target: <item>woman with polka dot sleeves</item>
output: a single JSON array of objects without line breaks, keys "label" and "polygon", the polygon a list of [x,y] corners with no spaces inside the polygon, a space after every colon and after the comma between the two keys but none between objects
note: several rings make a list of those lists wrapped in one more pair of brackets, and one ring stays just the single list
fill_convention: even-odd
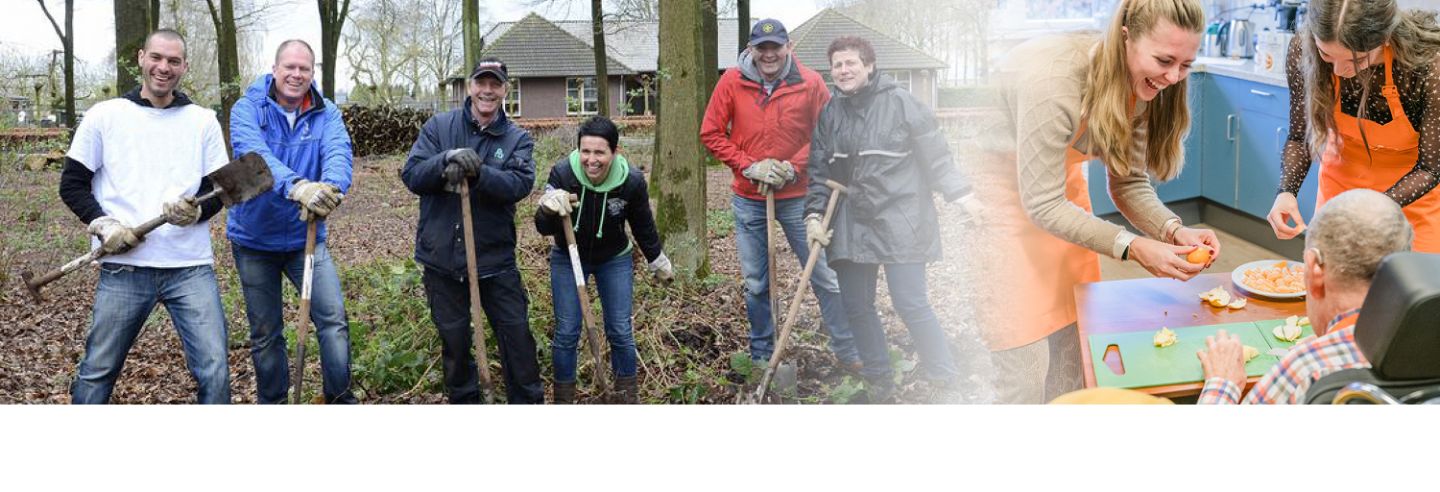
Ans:
[{"label": "woman with polka dot sleeves", "polygon": [[1440,180],[1440,55],[1440,31],[1435,12],[1399,11],[1394,0],[1312,0],[1306,26],[1290,45],[1286,71],[1291,93],[1290,131],[1283,153],[1280,189],[1267,219],[1279,239],[1290,239],[1304,231],[1296,196],[1310,168],[1313,153],[1321,154],[1317,210],[1329,198],[1350,189],[1367,188],[1385,193],[1402,206],[1415,231],[1414,250],[1440,254],[1440,192],[1434,191]]}]

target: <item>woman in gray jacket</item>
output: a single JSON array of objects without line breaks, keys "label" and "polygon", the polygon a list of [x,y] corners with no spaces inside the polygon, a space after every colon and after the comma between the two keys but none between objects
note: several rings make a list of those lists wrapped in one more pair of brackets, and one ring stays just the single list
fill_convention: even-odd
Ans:
[{"label": "woman in gray jacket", "polygon": [[[877,74],[873,46],[865,39],[847,36],[836,39],[827,49],[836,92],[821,114],[811,141],[810,176],[806,207],[807,240],[824,245],[830,266],[837,272],[841,294],[864,366],[862,370],[872,402],[888,400],[894,385],[887,341],[874,303],[879,269],[883,264],[894,307],[905,323],[920,355],[921,376],[946,385],[959,375],[945,335],[929,303],[924,265],[942,258],[937,215],[932,195],[940,192],[948,202],[964,203],[967,210],[975,210],[972,191],[953,163],[947,143],[932,114],[907,91]],[[848,187],[838,203],[828,232],[821,223],[831,188],[825,184],[829,179]]]}]

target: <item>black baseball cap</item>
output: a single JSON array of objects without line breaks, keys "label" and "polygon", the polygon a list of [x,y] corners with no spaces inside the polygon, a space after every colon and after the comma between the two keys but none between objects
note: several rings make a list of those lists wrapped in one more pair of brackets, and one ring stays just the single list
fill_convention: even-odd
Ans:
[{"label": "black baseball cap", "polygon": [[488,57],[479,61],[475,66],[470,76],[473,79],[478,78],[482,75],[488,74],[497,78],[500,82],[504,83],[508,82],[508,72],[505,64],[497,58],[492,57]]},{"label": "black baseball cap", "polygon": [[748,46],[755,46],[767,42],[772,42],[783,45],[789,42],[788,34],[786,28],[779,20],[771,18],[767,18],[756,23],[750,32]]}]

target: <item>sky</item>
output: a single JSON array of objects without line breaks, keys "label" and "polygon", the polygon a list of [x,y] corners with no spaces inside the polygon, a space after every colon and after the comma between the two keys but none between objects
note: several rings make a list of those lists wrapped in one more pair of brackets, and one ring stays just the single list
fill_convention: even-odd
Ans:
[{"label": "sky", "polygon": [[[8,7],[6,15],[0,15],[0,47],[24,53],[43,54],[62,47],[53,28],[38,5],[32,0],[0,0]],[[113,49],[113,8],[111,0],[75,0],[76,57],[89,63],[102,63]],[[272,53],[284,39],[303,38],[319,48],[319,18],[316,3],[310,0],[291,0],[289,5],[278,9],[266,31],[262,45],[263,53]],[[756,18],[774,17],[792,29],[820,11],[815,0],[752,0],[751,15]],[[526,0],[480,0],[488,17],[481,22],[517,21],[533,9]],[[351,83],[348,65],[342,55],[338,60],[337,90],[347,90]],[[45,0],[63,29],[63,0]],[[582,6],[570,9],[568,19],[589,19],[589,8]],[[557,20],[563,18],[564,12],[542,12],[541,15]],[[365,0],[352,0],[352,11],[356,4]]]}]

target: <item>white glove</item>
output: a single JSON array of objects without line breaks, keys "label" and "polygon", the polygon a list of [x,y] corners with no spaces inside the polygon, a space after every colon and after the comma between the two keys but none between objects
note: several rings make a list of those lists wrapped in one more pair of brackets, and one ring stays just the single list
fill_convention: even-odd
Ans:
[{"label": "white glove", "polygon": [[100,239],[101,243],[100,250],[107,255],[123,253],[133,248],[140,242],[140,238],[135,235],[133,229],[115,218],[108,216],[103,216],[92,221],[86,230]]},{"label": "white glove", "polygon": [[827,247],[830,243],[831,238],[833,231],[826,230],[823,225],[821,216],[813,213],[805,218],[806,239],[807,243],[817,243],[823,247]]},{"label": "white glove", "polygon": [[656,279],[667,283],[673,281],[674,276],[673,267],[667,256],[662,252],[657,258],[649,263],[649,270]]},{"label": "white glove", "polygon": [[542,196],[539,202],[540,211],[550,215],[565,216],[570,214],[573,210],[573,206],[572,202],[578,198],[563,189],[552,189],[546,191]]},{"label": "white glove", "polygon": [[985,208],[973,192],[957,200],[953,206],[961,208],[964,212],[965,216],[960,223],[968,223],[975,226],[983,225],[984,219]]},{"label": "white glove", "polygon": [[328,184],[302,180],[293,185],[287,198],[298,203],[301,207],[300,220],[309,221],[325,217],[340,205],[344,197],[335,186]]},{"label": "white glove", "polygon": [[194,197],[184,197],[170,202],[165,203],[162,208],[166,222],[178,227],[184,227],[197,223],[201,215],[200,207]]},{"label": "white glove", "polygon": [[[788,180],[782,170],[782,163],[773,159],[765,159],[752,164],[743,170],[742,175],[756,184],[760,194],[767,194],[771,190],[784,186]],[[793,167],[790,171],[793,177]]]}]

